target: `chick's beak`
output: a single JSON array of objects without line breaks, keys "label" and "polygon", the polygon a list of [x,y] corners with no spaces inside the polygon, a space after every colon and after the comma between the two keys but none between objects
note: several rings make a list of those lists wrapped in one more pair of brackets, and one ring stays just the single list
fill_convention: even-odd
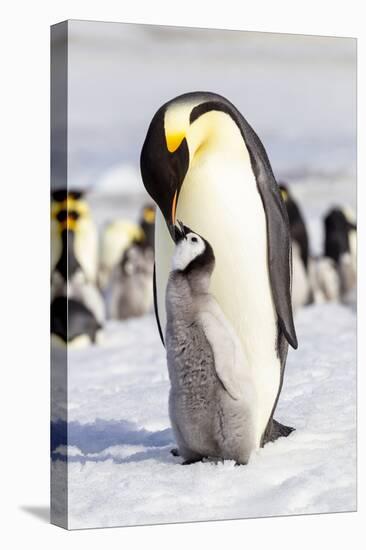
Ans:
[{"label": "chick's beak", "polygon": [[186,238],[186,234],[185,232],[184,225],[178,220],[174,225],[172,224],[168,224],[169,231],[171,235],[173,240],[176,244],[180,241]]}]

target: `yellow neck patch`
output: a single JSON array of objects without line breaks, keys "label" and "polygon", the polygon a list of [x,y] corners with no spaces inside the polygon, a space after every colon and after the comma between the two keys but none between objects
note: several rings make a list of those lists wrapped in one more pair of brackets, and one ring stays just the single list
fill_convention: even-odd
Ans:
[{"label": "yellow neck patch", "polygon": [[189,130],[190,124],[189,120],[190,118],[190,114],[194,106],[200,102],[198,100],[193,102],[173,104],[169,106],[164,116],[164,128],[167,147],[169,152],[172,153],[178,149]]},{"label": "yellow neck patch", "polygon": [[[62,231],[67,230],[76,232],[77,230],[80,219],[88,219],[90,214],[88,205],[84,199],[76,199],[70,196],[69,196],[64,200],[59,202],[57,201],[52,201],[51,208],[51,218],[57,222],[59,232],[62,233]],[[58,214],[64,210],[65,214],[61,220],[58,219]],[[72,215],[73,211],[79,215],[76,217]]]},{"label": "yellow neck patch", "polygon": [[286,203],[288,199],[288,194],[285,190],[281,190],[281,194],[282,198]]},{"label": "yellow neck patch", "polygon": [[79,213],[80,216],[85,216],[89,214],[89,209],[87,204],[85,200],[75,199],[68,197],[67,199],[61,202],[53,201],[51,207],[51,217],[55,219],[60,211],[65,210],[70,211],[68,210],[73,210]]},{"label": "yellow neck patch", "polygon": [[154,223],[155,219],[155,213],[154,209],[146,208],[143,213],[143,217],[144,221],[150,224]]},{"label": "yellow neck patch", "polygon": [[64,221],[65,222],[60,223],[60,232],[61,232],[66,229],[66,230],[71,231],[75,231],[77,221],[69,217]]},{"label": "yellow neck patch", "polygon": [[172,153],[178,149],[182,142],[185,137],[185,133],[183,132],[178,132],[176,133],[171,133],[166,135],[166,140],[168,151]]}]

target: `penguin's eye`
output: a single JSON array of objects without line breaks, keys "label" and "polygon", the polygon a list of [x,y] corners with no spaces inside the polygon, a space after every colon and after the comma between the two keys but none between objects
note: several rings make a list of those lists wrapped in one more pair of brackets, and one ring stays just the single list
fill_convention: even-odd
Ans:
[{"label": "penguin's eye", "polygon": [[197,237],[191,237],[191,242],[195,242],[194,243],[198,242],[198,241]]}]

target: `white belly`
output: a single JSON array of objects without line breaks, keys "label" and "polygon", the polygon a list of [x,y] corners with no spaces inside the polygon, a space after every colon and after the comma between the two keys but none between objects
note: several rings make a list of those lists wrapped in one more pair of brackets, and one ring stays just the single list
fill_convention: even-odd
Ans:
[{"label": "white belly", "polygon": [[350,254],[351,255],[352,267],[354,271],[355,276],[356,278],[357,270],[357,234],[355,230],[351,230],[349,234]]},{"label": "white belly", "polygon": [[[211,155],[208,163],[203,157],[189,169],[180,193],[177,209],[177,219],[208,240],[212,246],[216,257],[216,265],[211,281],[210,290],[240,339],[257,393],[257,442],[258,446],[272,410],[278,392],[280,380],[280,361],[276,354],[277,318],[274,307],[267,265],[267,243],[265,214],[247,153],[245,150],[242,156],[236,155],[235,159],[222,155]],[[165,293],[168,275],[171,269],[171,258],[174,246],[162,215],[158,212],[156,227],[156,272],[158,312],[162,330],[164,335],[166,322],[165,305]]]}]

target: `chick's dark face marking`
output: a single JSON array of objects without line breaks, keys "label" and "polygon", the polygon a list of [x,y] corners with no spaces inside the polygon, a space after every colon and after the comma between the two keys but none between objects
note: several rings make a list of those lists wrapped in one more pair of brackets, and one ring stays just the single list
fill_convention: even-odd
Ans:
[{"label": "chick's dark face marking", "polygon": [[212,247],[204,238],[194,232],[189,228],[178,221],[171,233],[172,233],[176,245],[173,257],[173,269],[188,274],[194,270],[198,270],[202,269],[212,271],[214,266],[215,259]]}]

